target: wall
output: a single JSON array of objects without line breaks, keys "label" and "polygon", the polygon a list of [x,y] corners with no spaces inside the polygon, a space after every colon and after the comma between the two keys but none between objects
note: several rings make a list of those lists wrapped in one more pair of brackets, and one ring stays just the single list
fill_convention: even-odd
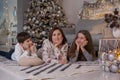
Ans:
[{"label": "wall", "polygon": [[81,11],[83,3],[83,1],[94,2],[98,1],[96,0],[63,0],[63,4],[62,4],[66,15],[67,17],[69,22],[72,23],[77,24],[78,20],[79,20],[78,15],[79,11]]},{"label": "wall", "polygon": [[23,0],[18,0],[17,3],[18,10],[17,11],[18,17],[17,15],[18,19],[18,27],[17,30],[18,28],[18,33],[22,31],[23,30],[22,26],[23,28],[23,8],[24,8],[23,4]]}]

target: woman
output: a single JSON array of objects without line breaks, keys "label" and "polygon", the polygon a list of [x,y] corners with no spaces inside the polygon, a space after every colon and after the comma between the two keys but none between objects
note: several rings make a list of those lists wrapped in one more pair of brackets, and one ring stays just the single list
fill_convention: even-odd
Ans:
[{"label": "woman", "polygon": [[69,50],[68,55],[71,62],[80,61],[92,61],[94,56],[94,49],[91,36],[89,32],[86,30],[80,30],[77,34]]},{"label": "woman", "polygon": [[66,64],[67,62],[67,58],[66,57],[68,49],[68,46],[66,38],[62,30],[63,29],[61,29],[58,27],[54,27],[49,33],[49,39],[45,39],[43,42],[43,47],[42,45],[43,51],[42,55],[43,61],[45,61],[47,63],[55,63]]}]

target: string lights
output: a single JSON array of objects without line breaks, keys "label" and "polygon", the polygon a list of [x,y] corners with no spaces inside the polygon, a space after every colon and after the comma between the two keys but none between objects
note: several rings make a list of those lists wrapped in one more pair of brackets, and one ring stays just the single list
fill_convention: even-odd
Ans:
[{"label": "string lights", "polygon": [[79,13],[79,17],[82,19],[91,19],[95,20],[96,19],[100,19],[104,18],[104,16],[105,14],[113,12],[114,9],[116,8],[120,9],[120,5],[118,4],[120,4],[120,0],[98,0],[94,3],[90,3],[86,1],[84,1],[83,8],[81,12]]}]

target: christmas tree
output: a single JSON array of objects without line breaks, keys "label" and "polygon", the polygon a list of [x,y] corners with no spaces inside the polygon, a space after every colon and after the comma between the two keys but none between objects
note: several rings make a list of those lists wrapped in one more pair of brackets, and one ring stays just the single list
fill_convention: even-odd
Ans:
[{"label": "christmas tree", "polygon": [[24,13],[24,26],[23,24],[24,28],[23,26],[24,31],[26,31],[31,34],[34,42],[38,44],[38,46],[41,46],[44,39],[45,39],[49,36],[48,35],[49,30],[56,26],[63,28],[67,27],[71,27],[70,23],[69,25],[68,23],[62,8],[59,4],[57,4],[56,0],[30,0],[29,3],[29,7]]}]

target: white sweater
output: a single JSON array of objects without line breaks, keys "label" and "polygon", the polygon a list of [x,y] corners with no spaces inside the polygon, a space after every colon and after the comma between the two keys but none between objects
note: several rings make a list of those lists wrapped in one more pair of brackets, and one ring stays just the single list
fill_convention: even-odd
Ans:
[{"label": "white sweater", "polygon": [[19,61],[20,58],[25,57],[37,57],[37,55],[35,54],[29,55],[31,54],[26,51],[26,49],[25,51],[19,43],[18,42],[15,46],[15,50],[12,54],[11,58],[13,59],[11,60]]},{"label": "white sweater", "polygon": [[63,45],[61,49],[56,48],[48,39],[45,39],[43,43],[43,48],[42,46],[43,49],[43,53],[42,54],[43,62],[44,60],[47,64],[49,62],[54,63],[58,63],[58,57],[61,53],[62,57],[66,58],[67,56],[68,44],[67,43]]}]

